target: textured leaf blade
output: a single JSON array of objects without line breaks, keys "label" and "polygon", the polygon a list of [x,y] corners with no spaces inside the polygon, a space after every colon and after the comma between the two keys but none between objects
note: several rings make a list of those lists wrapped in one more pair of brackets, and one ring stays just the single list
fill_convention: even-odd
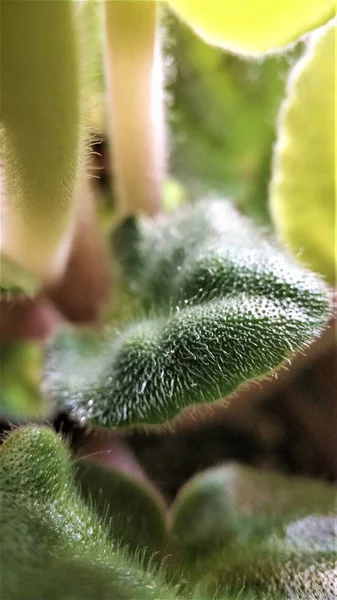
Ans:
[{"label": "textured leaf blade", "polygon": [[39,597],[48,600],[89,600],[93,598],[123,600],[136,598],[140,600],[166,600],[177,597],[163,582],[161,577],[143,569],[139,561],[134,560],[121,549],[116,539],[113,544],[107,537],[103,525],[83,501],[75,487],[70,459],[66,448],[51,429],[37,427],[27,427],[16,430],[4,443],[0,452],[1,496],[1,591],[3,600],[34,600]]},{"label": "textured leaf blade", "polygon": [[127,220],[117,232],[115,239],[116,250],[125,284],[131,294],[136,296],[139,307],[139,319],[120,332],[112,330],[99,340],[92,334],[92,348],[81,341],[86,334],[61,333],[50,348],[45,380],[46,388],[62,408],[90,422],[110,427],[140,423],[160,423],[172,418],[188,404],[217,401],[235,390],[240,384],[268,373],[317,336],[323,328],[329,313],[329,301],[325,285],[311,273],[300,268],[259,236],[247,221],[238,215],[228,202],[211,201],[181,210],[153,228],[147,221]]}]

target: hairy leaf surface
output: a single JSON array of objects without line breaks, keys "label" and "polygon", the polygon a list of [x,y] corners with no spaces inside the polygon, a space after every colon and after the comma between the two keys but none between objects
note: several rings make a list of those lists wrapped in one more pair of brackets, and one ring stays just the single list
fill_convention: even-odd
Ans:
[{"label": "hairy leaf surface", "polygon": [[169,600],[177,597],[173,590],[169,590],[160,577],[144,569],[139,559],[133,559],[121,549],[117,538],[113,541],[107,537],[103,525],[80,497],[74,483],[70,459],[66,448],[51,429],[35,427],[18,428],[2,445],[0,456],[1,494],[1,596],[3,600],[35,600],[39,598],[47,600],[90,600],[97,598],[104,600]]},{"label": "hairy leaf surface", "polygon": [[211,200],[182,210],[154,224],[142,219],[130,218],[119,227],[114,238],[115,251],[125,286],[138,304],[138,316],[134,322],[120,331],[109,329],[101,338],[89,333],[62,332],[50,347],[45,380],[46,388],[62,407],[78,418],[109,427],[142,423],[162,423],[178,414],[181,409],[192,403],[214,402],[233,392],[240,384],[266,374],[307,344],[321,332],[329,313],[328,293],[323,283],[314,275],[296,265],[278,249],[265,240],[227,202]]},{"label": "hairy leaf surface", "polygon": [[171,518],[172,524],[171,535],[175,550],[190,573],[191,579],[204,573],[207,591],[218,589],[236,591],[259,591],[261,599],[266,593],[269,598],[294,598],[301,600],[309,598],[332,599],[335,591],[336,529],[336,499],[334,487],[320,482],[234,465],[209,470],[195,477],[181,490],[173,507]]}]

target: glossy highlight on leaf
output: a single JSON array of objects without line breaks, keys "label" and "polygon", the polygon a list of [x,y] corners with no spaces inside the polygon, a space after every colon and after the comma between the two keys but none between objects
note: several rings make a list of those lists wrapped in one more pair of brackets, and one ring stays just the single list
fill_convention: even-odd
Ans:
[{"label": "glossy highlight on leaf", "polygon": [[169,0],[169,4],[205,41],[236,53],[256,56],[279,49],[289,44],[308,31],[325,23],[335,14],[335,3],[331,0],[274,0],[269,2],[265,0]]},{"label": "glossy highlight on leaf", "polygon": [[49,348],[44,386],[46,390],[58,403],[60,407],[79,419],[109,427],[146,423],[162,423],[175,416],[188,404],[218,401],[245,382],[262,376],[274,369],[320,334],[329,314],[329,298],[325,285],[313,274],[299,267],[289,258],[268,242],[227,202],[209,199],[191,207],[186,207],[154,224],[144,219],[130,218],[120,225],[114,236],[115,253],[126,289],[139,305],[139,314],[133,323],[118,331],[112,328],[100,337],[89,333],[61,332]]},{"label": "glossy highlight on leaf", "polygon": [[277,143],[275,149],[273,173],[270,194],[271,209],[275,225],[280,235],[302,262],[323,275],[333,284],[336,278],[336,246],[335,242],[336,210],[335,117],[336,21],[316,33],[309,45],[303,57],[294,68],[289,80],[288,91],[280,116]]}]

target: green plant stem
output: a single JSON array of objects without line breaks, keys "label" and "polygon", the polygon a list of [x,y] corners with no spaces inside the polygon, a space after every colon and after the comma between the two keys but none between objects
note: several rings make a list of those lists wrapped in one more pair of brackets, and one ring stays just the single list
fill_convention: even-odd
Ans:
[{"label": "green plant stem", "polygon": [[41,280],[57,277],[63,269],[71,241],[75,207],[75,195],[82,156],[81,99],[80,70],[73,2],[21,2],[6,0],[1,4],[1,158],[3,173],[1,207],[1,246],[4,253],[20,267],[30,272]]},{"label": "green plant stem", "polygon": [[107,83],[112,143],[112,159],[120,211],[121,215],[133,213],[153,215],[160,209],[164,166],[162,93],[160,59],[156,33],[156,2],[130,0],[126,1],[105,1]]}]

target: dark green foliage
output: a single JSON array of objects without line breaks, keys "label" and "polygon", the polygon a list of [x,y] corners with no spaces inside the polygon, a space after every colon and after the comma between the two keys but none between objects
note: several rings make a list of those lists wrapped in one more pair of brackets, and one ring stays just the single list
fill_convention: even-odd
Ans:
[{"label": "dark green foliage", "polygon": [[125,220],[115,234],[114,242],[116,257],[126,289],[138,302],[139,318],[121,332],[112,329],[100,337],[84,333],[61,332],[49,350],[45,382],[46,388],[62,407],[78,418],[109,427],[142,423],[162,423],[173,417],[188,404],[216,401],[231,393],[242,383],[266,374],[318,336],[325,324],[329,313],[328,293],[323,283],[311,273],[298,266],[264,239],[225,201],[209,200],[191,208],[187,207],[155,224],[136,218]]},{"label": "dark green foliage", "polygon": [[334,598],[336,546],[336,497],[334,487],[303,478],[294,478],[235,465],[231,465],[207,471],[195,477],[181,491],[174,505],[171,517],[171,536],[176,560],[185,565],[190,579],[201,578],[210,595],[217,589],[234,592],[257,590],[261,597],[285,598],[330,600]]},{"label": "dark green foliage", "polygon": [[[194,560],[200,552],[210,553],[208,541],[214,549],[219,544],[222,548],[259,542],[272,534],[282,535],[289,524],[316,513],[329,514],[333,512],[335,507],[335,497],[334,488],[330,485],[305,478],[289,477],[282,474],[269,472],[233,464],[209,470],[196,476],[182,488],[175,502],[172,514],[172,535]],[[302,530],[298,543],[303,535]]]},{"label": "dark green foliage", "polygon": [[98,514],[105,522],[111,539],[117,539],[131,551],[135,552],[141,548],[144,554],[144,559],[149,559],[163,549],[166,533],[163,502],[146,483],[139,482],[126,474],[110,468],[95,464],[93,460],[79,459],[75,465],[75,477],[80,485],[80,489],[85,500],[90,503]]},{"label": "dark green foliage", "polygon": [[102,523],[82,500],[74,484],[71,465],[67,450],[53,432],[48,428],[27,427],[18,429],[2,445],[0,462],[1,474],[1,600],[128,600],[169,600],[177,597],[173,591],[168,589],[159,577],[143,569],[140,559],[132,559],[121,549],[117,540],[113,541],[107,537]]},{"label": "dark green foliage", "polygon": [[[45,427],[27,426],[14,431],[5,441],[0,451],[1,497],[1,559],[0,564],[1,600],[213,600],[215,596],[219,600],[274,600],[318,598],[322,600],[332,600],[334,583],[335,523],[332,514],[336,496],[332,487],[302,479],[298,480],[234,466],[211,470],[191,481],[180,493],[172,510],[170,520],[169,545],[158,556],[159,570],[152,559],[145,568],[145,547],[160,545],[159,533],[164,529],[164,515],[160,516],[160,507],[136,484],[96,466],[89,473],[87,460],[81,460],[72,465],[67,449],[53,431]],[[120,541],[124,529],[129,547],[124,549]],[[130,525],[132,513],[134,518],[132,538]],[[165,583],[165,574],[168,581],[176,580],[176,585]],[[82,491],[83,497],[74,480],[74,473]],[[129,552],[139,543],[138,552]],[[164,558],[165,570],[159,567]],[[146,519],[148,530],[143,529]]]}]

